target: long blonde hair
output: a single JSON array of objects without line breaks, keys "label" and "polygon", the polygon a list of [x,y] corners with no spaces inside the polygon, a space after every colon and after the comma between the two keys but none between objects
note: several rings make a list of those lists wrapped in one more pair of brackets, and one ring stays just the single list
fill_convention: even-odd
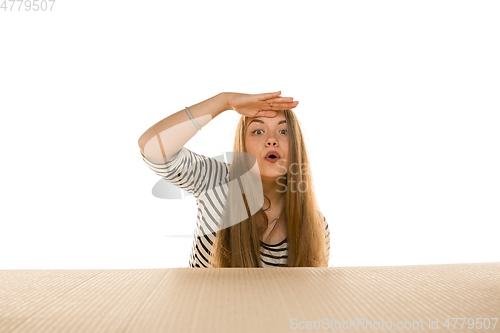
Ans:
[{"label": "long blonde hair", "polygon": [[[242,116],[239,121],[236,129],[232,162],[229,169],[229,180],[238,180],[229,183],[227,199],[212,249],[210,259],[210,266],[215,268],[232,267],[262,267],[260,255],[260,237],[264,232],[267,226],[267,216],[262,208],[263,202],[262,186],[259,176],[252,172],[247,172],[256,163],[255,159],[249,158],[245,145],[246,126],[248,121],[248,117]],[[307,190],[292,191],[291,186],[286,186],[283,219],[288,225],[288,254],[287,267],[328,267],[328,256],[325,229],[324,218],[319,209],[314,192],[312,177],[309,170],[309,161],[303,135],[297,118],[292,110],[284,110],[287,127],[288,144],[289,148],[287,166],[296,162],[299,167],[299,172],[287,172],[283,177],[284,181],[279,184],[288,184],[292,182]],[[308,172],[302,173],[303,166],[307,166]]]}]

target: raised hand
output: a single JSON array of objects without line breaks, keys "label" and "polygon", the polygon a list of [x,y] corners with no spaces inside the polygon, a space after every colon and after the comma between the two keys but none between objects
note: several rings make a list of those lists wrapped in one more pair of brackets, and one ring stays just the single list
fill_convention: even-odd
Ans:
[{"label": "raised hand", "polygon": [[235,111],[240,114],[249,117],[275,117],[278,110],[282,110],[295,108],[298,104],[298,101],[293,101],[293,97],[280,97],[281,91],[272,93],[250,94],[237,93],[227,92],[227,103],[230,109]]}]

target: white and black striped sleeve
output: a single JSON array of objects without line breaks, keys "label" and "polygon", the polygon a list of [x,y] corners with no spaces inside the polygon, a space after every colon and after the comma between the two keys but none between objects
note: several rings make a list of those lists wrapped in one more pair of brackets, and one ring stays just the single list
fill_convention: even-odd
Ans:
[{"label": "white and black striped sleeve", "polygon": [[168,162],[159,164],[154,163],[147,159],[141,151],[142,158],[149,168],[161,177],[191,194],[196,197],[207,191],[212,187],[217,186],[226,181],[228,170],[228,164],[207,156],[195,153],[183,146]]}]

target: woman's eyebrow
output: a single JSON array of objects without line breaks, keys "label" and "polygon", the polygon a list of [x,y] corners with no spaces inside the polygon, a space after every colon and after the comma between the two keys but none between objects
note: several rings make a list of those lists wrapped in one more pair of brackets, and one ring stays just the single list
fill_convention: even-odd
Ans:
[{"label": "woman's eyebrow", "polygon": [[[264,124],[264,122],[263,121],[258,119],[255,119],[251,121],[250,122],[247,126],[251,126],[249,125],[254,122],[258,122]],[[279,122],[278,125],[283,124],[281,123],[286,123],[286,120],[283,120]]]}]

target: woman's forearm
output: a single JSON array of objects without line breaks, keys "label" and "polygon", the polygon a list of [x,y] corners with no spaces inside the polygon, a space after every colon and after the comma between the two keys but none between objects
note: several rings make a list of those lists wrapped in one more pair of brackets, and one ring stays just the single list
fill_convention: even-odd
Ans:
[{"label": "woman's forearm", "polygon": [[[166,162],[176,153],[199,131],[184,109],[169,116],[155,124],[142,134],[138,142],[140,148],[145,157],[152,162],[158,164]],[[221,93],[194,105],[188,107],[193,117],[200,126],[203,127],[218,115],[225,111],[230,109],[227,103],[227,93]]]}]

